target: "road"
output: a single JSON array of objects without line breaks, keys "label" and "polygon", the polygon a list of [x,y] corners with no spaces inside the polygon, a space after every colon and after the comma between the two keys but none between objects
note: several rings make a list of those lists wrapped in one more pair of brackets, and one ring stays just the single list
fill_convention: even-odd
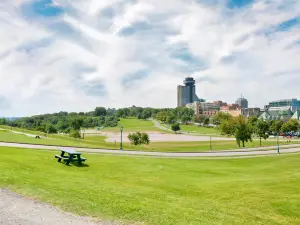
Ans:
[{"label": "road", "polygon": [[[229,150],[206,152],[189,152],[185,153],[163,152],[154,152],[138,151],[118,150],[96,149],[71,147],[76,149],[81,152],[94,153],[100,153],[116,155],[148,156],[155,157],[181,158],[190,157],[229,157],[250,156],[269,155],[273,155],[278,154],[275,146],[268,146],[270,147],[253,148],[243,149]],[[70,147],[51,146],[41,145],[24,144],[16,143],[12,143],[0,142],[0,146],[7,147],[27,148],[32,149],[58,150],[60,148],[72,148]],[[300,147],[299,143],[294,145],[289,145],[288,148],[281,148],[279,153],[300,153]]]}]

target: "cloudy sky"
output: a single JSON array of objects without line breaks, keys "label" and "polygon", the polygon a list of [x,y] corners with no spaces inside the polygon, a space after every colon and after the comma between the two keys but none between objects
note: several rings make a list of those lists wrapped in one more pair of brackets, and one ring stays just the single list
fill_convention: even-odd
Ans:
[{"label": "cloudy sky", "polygon": [[250,106],[262,106],[269,101],[281,98],[300,98],[300,0],[294,0],[74,0],[0,0],[0,116],[21,116],[65,110],[70,111],[89,111],[97,106],[120,107],[135,105],[157,107],[176,107],[176,87],[189,74],[197,80],[197,95],[208,100],[221,100],[232,102],[242,94],[249,100]]}]

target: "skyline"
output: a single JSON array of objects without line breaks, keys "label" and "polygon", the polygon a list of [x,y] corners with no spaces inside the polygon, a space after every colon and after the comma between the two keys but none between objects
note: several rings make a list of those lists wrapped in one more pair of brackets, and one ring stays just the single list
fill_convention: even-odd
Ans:
[{"label": "skyline", "polygon": [[176,87],[181,84],[185,77],[190,76],[195,77],[198,97],[210,100],[220,100],[231,104],[242,94],[249,102],[249,106],[264,107],[268,102],[281,99],[300,98],[298,85],[300,76],[300,1],[288,0],[242,0],[212,0],[208,1],[190,0],[165,0],[163,6],[159,0],[68,0],[28,0],[16,1],[2,0],[0,4],[0,28],[5,31],[0,43],[0,116],[24,116],[61,111],[88,111],[100,106],[112,108],[129,107],[133,105],[158,108],[177,107]]}]

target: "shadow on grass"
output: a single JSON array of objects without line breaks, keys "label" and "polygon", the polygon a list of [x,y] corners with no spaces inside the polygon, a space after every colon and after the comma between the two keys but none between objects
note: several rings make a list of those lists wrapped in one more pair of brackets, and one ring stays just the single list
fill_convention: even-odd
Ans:
[{"label": "shadow on grass", "polygon": [[79,164],[76,162],[70,162],[70,163],[68,166],[66,163],[62,162],[57,162],[59,163],[69,167],[73,166],[80,167],[91,167],[89,165],[85,163]]}]

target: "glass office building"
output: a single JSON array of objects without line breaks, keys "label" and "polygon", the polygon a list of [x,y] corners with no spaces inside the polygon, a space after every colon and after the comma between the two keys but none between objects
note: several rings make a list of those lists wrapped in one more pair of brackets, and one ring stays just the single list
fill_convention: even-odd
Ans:
[{"label": "glass office building", "polygon": [[300,100],[294,99],[281,99],[283,100],[274,101],[270,102],[268,106],[267,106],[269,109],[274,108],[290,108],[292,112],[297,112],[295,111],[300,110]]}]

